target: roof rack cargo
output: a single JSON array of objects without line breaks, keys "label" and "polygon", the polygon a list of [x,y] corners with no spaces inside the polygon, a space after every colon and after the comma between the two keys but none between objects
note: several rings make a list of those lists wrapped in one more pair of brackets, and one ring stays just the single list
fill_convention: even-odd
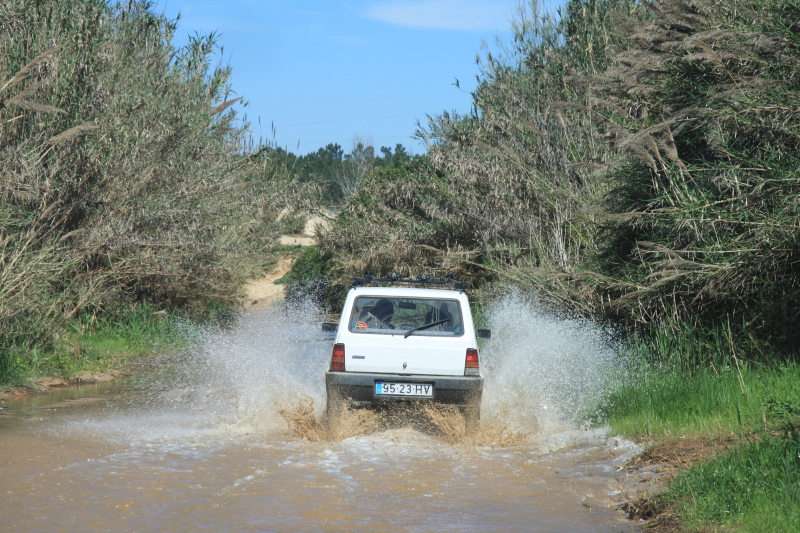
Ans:
[{"label": "roof rack cargo", "polygon": [[429,275],[418,275],[413,278],[403,278],[400,274],[393,273],[384,278],[379,278],[373,277],[372,271],[366,270],[363,277],[356,277],[350,278],[353,280],[352,287],[356,287],[378,283],[381,284],[402,284],[428,287],[432,286],[443,287],[451,286],[455,289],[462,292],[464,291],[468,282],[459,281],[455,281],[452,274],[447,274],[444,280],[435,280]]}]

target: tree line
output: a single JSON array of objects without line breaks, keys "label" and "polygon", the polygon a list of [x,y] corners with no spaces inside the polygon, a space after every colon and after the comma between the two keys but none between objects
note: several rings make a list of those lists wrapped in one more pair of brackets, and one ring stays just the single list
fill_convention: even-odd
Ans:
[{"label": "tree line", "polygon": [[317,185],[320,189],[319,201],[327,205],[341,205],[357,191],[359,185],[373,170],[383,168],[399,168],[408,163],[415,157],[401,144],[396,144],[394,149],[384,146],[380,147],[380,154],[376,154],[375,147],[355,138],[351,151],[346,153],[338,143],[330,143],[314,152],[298,156],[283,148],[271,145],[263,146],[255,153],[254,158],[270,160],[280,165],[300,183]]}]

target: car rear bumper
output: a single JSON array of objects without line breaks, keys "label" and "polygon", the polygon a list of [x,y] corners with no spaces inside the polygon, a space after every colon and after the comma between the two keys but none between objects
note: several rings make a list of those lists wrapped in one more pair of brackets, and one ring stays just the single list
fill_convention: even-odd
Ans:
[{"label": "car rear bumper", "polygon": [[[350,372],[330,372],[326,372],[326,386],[328,398],[335,397],[348,400],[358,404],[373,404],[386,403],[394,401],[431,401],[444,404],[465,406],[480,402],[483,385],[483,378],[479,376],[452,376],[406,375]],[[433,384],[433,398],[375,395],[375,383],[380,381],[387,382]]]}]

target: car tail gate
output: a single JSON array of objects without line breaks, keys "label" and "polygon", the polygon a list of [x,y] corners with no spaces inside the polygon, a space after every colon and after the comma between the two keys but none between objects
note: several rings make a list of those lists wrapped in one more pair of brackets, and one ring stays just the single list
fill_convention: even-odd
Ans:
[{"label": "car tail gate", "polygon": [[401,374],[464,376],[465,354],[468,347],[466,339],[449,339],[443,342],[424,337],[376,336],[362,336],[355,341],[347,343],[347,350],[345,361],[347,371]]}]

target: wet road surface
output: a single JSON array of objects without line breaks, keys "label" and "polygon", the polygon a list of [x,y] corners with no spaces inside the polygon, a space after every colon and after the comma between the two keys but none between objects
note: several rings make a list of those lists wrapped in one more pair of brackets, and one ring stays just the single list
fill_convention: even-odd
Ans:
[{"label": "wet road surface", "polygon": [[[167,361],[151,372],[111,384],[54,391],[44,396],[7,401],[0,415],[0,529],[11,531],[460,531],[620,532],[637,530],[613,509],[614,470],[602,431],[570,428],[568,424],[543,423],[543,416],[532,413],[512,423],[503,419],[502,402],[484,407],[485,419],[480,434],[469,439],[457,433],[458,422],[417,413],[406,424],[403,419],[387,421],[373,413],[358,413],[332,437],[318,426],[321,409],[317,372],[326,365],[328,347],[323,339],[307,338],[311,324],[268,315],[252,316],[232,331],[214,332],[202,341],[202,348]],[[280,360],[302,361],[292,365],[274,365],[274,355],[265,356],[264,346],[274,346]],[[523,421],[538,417],[538,425],[525,428]]]}]

